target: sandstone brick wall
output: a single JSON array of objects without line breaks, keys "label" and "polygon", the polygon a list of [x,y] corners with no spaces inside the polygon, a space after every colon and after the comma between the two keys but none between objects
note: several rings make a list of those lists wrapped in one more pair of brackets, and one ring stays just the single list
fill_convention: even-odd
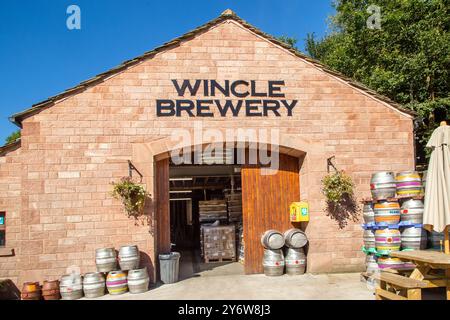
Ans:
[{"label": "sandstone brick wall", "polygon": [[[18,265],[21,254],[21,234],[22,230],[20,210],[21,212],[21,173],[22,169],[21,160],[21,150],[19,149],[9,153],[7,156],[0,156],[0,212],[6,212],[6,248],[0,248],[0,279],[4,278],[9,279],[17,283],[18,279]],[[11,249],[14,249],[14,253],[12,253]]]},{"label": "sandstone brick wall", "polygon": [[[405,170],[414,168],[412,125],[411,118],[372,98],[254,34],[232,21],[227,21],[193,39],[112,77],[105,82],[64,100],[25,120],[23,126],[21,155],[23,162],[11,171],[1,164],[1,171],[14,175],[19,173],[22,187],[14,191],[18,201],[0,199],[8,211],[16,211],[21,225],[15,244],[20,253],[12,262],[0,257],[1,267],[7,261],[9,267],[18,269],[19,282],[29,278],[59,278],[71,264],[80,266],[82,273],[95,270],[94,252],[96,248],[134,243],[153,261],[154,245],[152,226],[135,223],[127,218],[119,202],[110,197],[111,182],[128,175],[127,160],[132,160],[144,175],[148,190],[153,193],[153,156],[169,150],[171,146],[162,141],[176,128],[192,128],[193,118],[156,118],[155,99],[178,99],[171,79],[285,80],[286,99],[298,99],[299,103],[292,117],[247,118],[241,114],[238,118],[216,116],[201,119],[205,128],[279,128],[282,141],[296,140],[300,151],[308,151],[301,168],[301,195],[311,203],[311,220],[307,227],[310,243],[308,266],[310,272],[333,272],[362,270],[364,257],[360,250],[362,243],[362,232],[358,222],[351,222],[343,231],[323,213],[324,201],[320,191],[320,182],[327,169],[326,159],[334,154],[336,166],[351,175],[356,183],[358,197],[369,196],[369,180],[372,172],[380,170]],[[1,268],[1,276],[17,273]],[[1,188],[5,188],[3,174]]]}]

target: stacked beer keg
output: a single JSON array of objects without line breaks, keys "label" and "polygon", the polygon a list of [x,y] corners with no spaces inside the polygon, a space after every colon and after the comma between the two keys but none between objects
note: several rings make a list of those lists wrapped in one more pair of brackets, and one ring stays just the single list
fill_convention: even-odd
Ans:
[{"label": "stacked beer keg", "polygon": [[392,172],[378,172],[372,175],[370,183],[372,198],[364,201],[363,213],[364,245],[363,250],[368,256],[366,260],[367,272],[376,272],[373,261],[377,261],[378,268],[400,268],[410,265],[390,256],[390,252],[402,250],[415,250],[426,249],[426,232],[422,229],[423,203],[423,188],[420,175],[413,171],[404,171],[396,175]]},{"label": "stacked beer keg", "polygon": [[149,280],[149,276],[146,268],[139,268],[140,260],[140,253],[138,247],[134,245],[121,247],[117,256],[115,248],[102,248],[96,250],[96,262],[97,272],[88,273],[83,276],[74,273],[69,275],[65,275],[61,277],[59,288],[61,296],[63,300],[75,300],[83,297],[90,298],[96,298],[105,295],[106,290],[112,295],[117,295],[129,292],[133,294],[148,292]]},{"label": "stacked beer keg", "polygon": [[[284,274],[284,270],[286,269],[286,274],[291,275],[300,275],[305,273],[306,269],[306,256],[304,250],[308,240],[305,233],[299,229],[294,228],[287,230],[283,235],[281,232],[274,230],[269,230],[264,233],[261,238],[261,242],[264,248],[263,265],[265,276],[280,276]],[[284,253],[283,251],[283,247],[285,247]]]}]

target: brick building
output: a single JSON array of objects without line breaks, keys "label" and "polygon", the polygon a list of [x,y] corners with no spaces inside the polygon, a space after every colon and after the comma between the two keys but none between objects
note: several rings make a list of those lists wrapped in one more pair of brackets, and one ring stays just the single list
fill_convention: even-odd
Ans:
[{"label": "brick building", "polygon": [[[18,284],[24,281],[59,278],[71,266],[79,266],[83,272],[95,271],[95,249],[105,247],[119,247],[126,244],[137,244],[142,252],[143,263],[154,271],[157,253],[170,249],[169,178],[171,165],[168,153],[180,145],[170,137],[174,130],[182,128],[192,131],[194,122],[200,122],[204,129],[270,128],[279,130],[280,174],[270,176],[279,184],[268,182],[267,194],[257,193],[257,179],[247,175],[246,185],[242,182],[244,223],[244,236],[250,249],[260,252],[259,238],[261,230],[288,227],[286,202],[304,200],[310,203],[311,222],[302,226],[309,237],[308,272],[341,272],[362,270],[365,259],[361,251],[362,233],[358,221],[351,221],[342,230],[323,210],[325,203],[321,191],[321,180],[327,173],[327,159],[334,157],[335,166],[351,175],[355,183],[358,198],[369,196],[369,180],[373,171],[388,170],[397,171],[414,169],[413,114],[374,92],[328,69],[245,22],[229,10],[216,19],[166,44],[11,117],[22,129],[21,141],[0,148],[0,211],[5,217],[4,235],[5,241],[0,249],[0,278],[9,278]],[[143,175],[142,180],[152,197],[145,208],[147,219],[138,223],[127,217],[120,202],[110,195],[112,182],[129,175],[130,163]],[[198,79],[216,80],[218,84],[214,98],[205,94],[203,82],[199,83],[199,91],[181,98],[173,80],[180,84],[187,79],[194,85]],[[223,106],[227,99],[237,102],[236,94],[228,97],[219,90],[227,86],[227,82],[234,87],[234,93],[242,94],[243,106],[237,114],[230,112],[222,114],[215,101]],[[206,108],[190,107],[176,109],[176,99],[212,101]],[[295,108],[267,108],[262,99],[295,102]],[[273,195],[274,207],[264,206],[266,194]],[[256,262],[250,250],[246,250],[246,260]],[[260,101],[255,108],[246,104],[249,99]],[[247,273],[258,272],[258,267],[246,266]],[[282,185],[284,171],[290,183]],[[262,205],[258,209],[252,198]],[[288,193],[291,198],[279,198]]]}]

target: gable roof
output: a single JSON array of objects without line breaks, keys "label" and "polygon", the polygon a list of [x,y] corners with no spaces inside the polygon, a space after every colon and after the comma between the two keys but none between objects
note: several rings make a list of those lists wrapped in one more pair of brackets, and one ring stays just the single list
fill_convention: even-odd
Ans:
[{"label": "gable roof", "polygon": [[0,157],[3,156],[12,151],[14,151],[21,147],[21,139],[17,139],[17,140],[13,142],[0,147]]},{"label": "gable roof", "polygon": [[364,92],[370,96],[387,104],[403,113],[415,117],[416,113],[398,104],[393,101],[356,81],[330,69],[318,61],[311,58],[281,41],[263,32],[245,21],[235,14],[232,10],[228,9],[223,12],[220,16],[189,32],[135,58],[124,62],[116,67],[78,84],[78,85],[38,103],[26,110],[15,114],[10,117],[10,121],[21,127],[23,120],[47,108],[52,106],[58,101],[81,92],[92,86],[100,83],[112,76],[154,56],[159,53],[178,46],[183,42],[191,39],[226,20],[234,20],[252,32],[262,37],[270,42],[283,48],[298,57],[310,63],[319,69],[333,76],[342,80],[349,85]]}]

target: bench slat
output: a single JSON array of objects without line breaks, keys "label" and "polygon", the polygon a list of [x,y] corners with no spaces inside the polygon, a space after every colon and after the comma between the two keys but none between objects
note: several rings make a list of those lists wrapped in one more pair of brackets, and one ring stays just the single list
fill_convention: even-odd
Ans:
[{"label": "bench slat", "polygon": [[391,300],[408,300],[407,298],[385,290],[379,288],[377,289],[376,290],[376,296],[382,297]]},{"label": "bench slat", "polygon": [[425,288],[427,287],[427,283],[423,281],[418,280],[395,274],[387,272],[383,272],[379,274],[375,274],[371,275],[372,278],[377,280],[384,281],[390,284],[403,288],[408,289],[421,288]]}]

